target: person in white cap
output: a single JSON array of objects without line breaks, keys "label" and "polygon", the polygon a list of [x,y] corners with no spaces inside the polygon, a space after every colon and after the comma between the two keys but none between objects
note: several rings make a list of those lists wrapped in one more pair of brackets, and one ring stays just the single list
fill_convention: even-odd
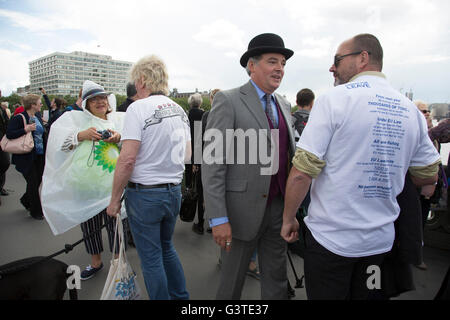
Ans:
[{"label": "person in white cap", "polygon": [[[103,87],[87,79],[83,84],[82,97],[82,112],[66,112],[53,124],[49,137],[41,196],[43,209],[46,219],[55,235],[62,233],[81,223],[81,227],[85,241],[86,248],[92,259],[91,263],[81,274],[81,280],[88,280],[104,267],[100,255],[103,249],[102,235],[100,228],[104,222],[111,222],[105,211],[109,201],[115,166],[119,153],[118,144],[121,138],[124,114],[115,112],[115,96],[107,93]],[[107,227],[109,243],[111,252],[114,240],[114,223],[109,223]],[[95,235],[91,237],[85,237],[95,231]]]}]

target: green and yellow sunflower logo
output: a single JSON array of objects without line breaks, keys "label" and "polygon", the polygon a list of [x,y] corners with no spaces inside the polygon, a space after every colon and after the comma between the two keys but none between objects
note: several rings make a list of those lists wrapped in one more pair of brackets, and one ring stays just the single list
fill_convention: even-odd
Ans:
[{"label": "green and yellow sunflower logo", "polygon": [[112,143],[106,143],[100,140],[98,145],[96,145],[95,156],[95,160],[97,160],[97,165],[102,167],[103,170],[108,170],[110,173],[115,170],[116,165],[119,154],[119,149],[117,145]]}]

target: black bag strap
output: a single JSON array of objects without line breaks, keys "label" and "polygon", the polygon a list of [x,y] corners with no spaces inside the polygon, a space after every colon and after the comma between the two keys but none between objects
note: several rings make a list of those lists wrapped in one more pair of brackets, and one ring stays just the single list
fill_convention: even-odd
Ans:
[{"label": "black bag strap", "polygon": [[197,192],[197,173],[199,172],[193,172],[191,182],[191,189],[196,192]]}]

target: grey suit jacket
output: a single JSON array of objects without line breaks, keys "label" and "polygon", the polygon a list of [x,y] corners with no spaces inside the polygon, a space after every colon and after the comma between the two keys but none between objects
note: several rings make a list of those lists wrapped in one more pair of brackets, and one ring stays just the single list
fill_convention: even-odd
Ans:
[{"label": "grey suit jacket", "polygon": [[[245,132],[256,132],[257,146],[262,142],[267,142],[267,155],[270,155],[270,129],[268,121],[256,91],[252,84],[249,82],[241,87],[225,91],[221,91],[216,94],[211,111],[208,118],[205,137],[207,140],[209,130],[214,129],[222,134],[224,140],[222,154],[217,149],[215,155],[216,161],[212,164],[202,163],[202,179],[206,210],[208,218],[228,217],[232,230],[233,238],[245,241],[252,240],[256,236],[262,222],[268,198],[271,179],[271,175],[261,175],[261,169],[269,167],[267,163],[262,163],[259,156],[254,162],[255,152],[258,148],[248,139],[245,144],[245,163],[238,159],[238,144],[234,138],[234,147],[232,139],[226,139],[228,129],[241,129]],[[295,151],[295,146],[289,102],[279,95],[274,95],[282,111],[283,116],[289,129],[289,166]],[[205,153],[211,151],[214,141],[218,141],[213,139],[213,141],[205,141]],[[264,138],[268,141],[259,141]]]}]

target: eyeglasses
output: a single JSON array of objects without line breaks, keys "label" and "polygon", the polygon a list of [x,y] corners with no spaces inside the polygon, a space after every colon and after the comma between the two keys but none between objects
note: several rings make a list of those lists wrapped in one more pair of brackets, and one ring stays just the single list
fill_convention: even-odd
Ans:
[{"label": "eyeglasses", "polygon": [[[337,68],[339,64],[342,59],[348,56],[354,55],[358,55],[365,51],[364,50],[362,51],[354,52],[347,54],[339,56],[334,56],[334,66]],[[370,52],[366,52],[370,55],[372,53]]]},{"label": "eyeglasses", "polygon": [[420,111],[424,114],[430,113],[430,111],[428,110],[422,110]]},{"label": "eyeglasses", "polygon": [[100,96],[96,96],[87,100],[91,101],[89,102],[93,102],[98,103],[96,102],[107,100],[107,96],[103,96],[99,95]]}]

